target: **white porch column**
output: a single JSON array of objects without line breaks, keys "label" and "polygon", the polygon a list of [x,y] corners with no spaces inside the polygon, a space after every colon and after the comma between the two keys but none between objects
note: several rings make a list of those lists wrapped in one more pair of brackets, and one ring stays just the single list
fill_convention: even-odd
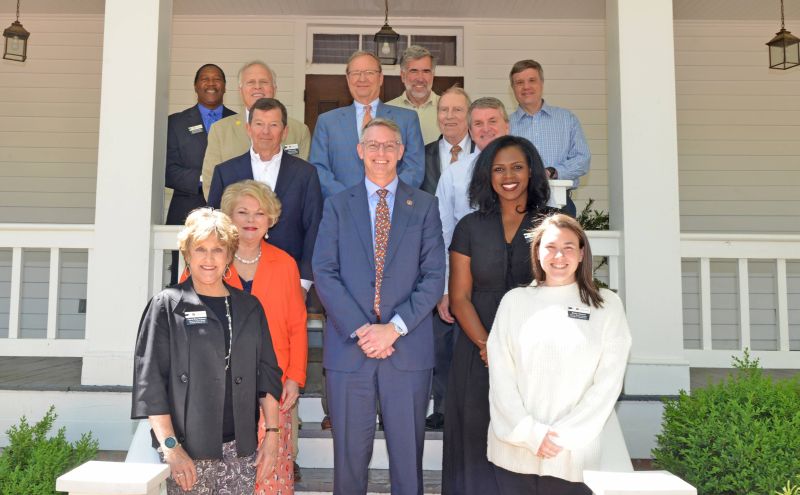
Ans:
[{"label": "white porch column", "polygon": [[689,369],[683,353],[679,202],[673,22],[671,0],[606,0],[608,56],[608,130],[611,227],[622,232],[621,289],[633,337],[633,343],[624,392],[630,395],[676,394],[680,388],[689,389]]},{"label": "white porch column", "polygon": [[148,298],[151,273],[151,230],[154,222],[160,223],[162,211],[166,136],[170,39],[172,16],[172,0],[105,0],[105,14],[96,196],[94,248],[89,256],[86,335],[88,349],[83,358],[82,383],[86,385],[127,385],[131,383],[133,347],[140,317]]}]

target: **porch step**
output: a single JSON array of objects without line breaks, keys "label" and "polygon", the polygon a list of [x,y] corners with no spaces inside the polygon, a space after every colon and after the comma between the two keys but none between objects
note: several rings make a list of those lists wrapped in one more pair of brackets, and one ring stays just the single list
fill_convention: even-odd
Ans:
[{"label": "porch step", "polygon": [[[302,481],[295,483],[295,495],[317,495],[333,493],[333,469],[315,469],[303,467],[302,472]],[[370,469],[369,476],[368,494],[379,494],[390,493],[389,471],[384,469]],[[423,471],[424,494],[441,494],[441,471]]]},{"label": "porch step", "polygon": [[[332,432],[328,430],[321,430],[320,423],[304,421],[302,428],[299,434],[299,450],[297,462],[301,467],[316,468],[333,468],[333,445]],[[425,437],[423,456],[423,470],[436,471],[441,471],[443,446],[443,432],[433,432],[427,431]],[[373,446],[373,453],[370,468],[380,470],[388,469],[388,455],[385,438],[383,431],[376,431]]]}]

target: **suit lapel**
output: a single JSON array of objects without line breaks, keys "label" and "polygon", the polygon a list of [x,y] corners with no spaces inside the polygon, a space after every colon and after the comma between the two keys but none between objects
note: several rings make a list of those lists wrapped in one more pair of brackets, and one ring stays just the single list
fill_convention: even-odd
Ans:
[{"label": "suit lapel", "polygon": [[251,160],[250,156],[249,151],[244,155],[242,155],[236,163],[236,169],[235,167],[236,177],[234,182],[245,180],[254,180]]},{"label": "suit lapel", "polygon": [[396,253],[400,245],[410,218],[413,212],[413,190],[403,182],[399,181],[396,193],[392,215],[385,266],[388,266]]},{"label": "suit lapel", "polygon": [[344,142],[359,143],[359,138],[358,127],[356,123],[356,111],[355,102],[349,106],[344,108],[345,111],[341,112],[340,117],[341,115],[340,127],[346,135],[344,137]]},{"label": "suit lapel", "polygon": [[435,145],[431,147],[431,151],[430,155],[431,159],[430,164],[431,165],[429,169],[431,173],[432,177],[432,183],[437,184],[440,178],[441,174],[441,165],[439,143],[444,138],[440,136],[439,140],[435,141]]},{"label": "suit lapel", "polygon": [[366,188],[363,184],[351,190],[351,194],[348,205],[358,235],[361,240],[373,271],[375,267],[374,256],[374,249],[371,230],[371,225],[370,212],[366,192]]}]

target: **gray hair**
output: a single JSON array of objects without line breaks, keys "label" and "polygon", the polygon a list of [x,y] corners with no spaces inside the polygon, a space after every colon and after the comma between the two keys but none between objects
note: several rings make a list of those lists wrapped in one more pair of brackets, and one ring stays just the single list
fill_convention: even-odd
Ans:
[{"label": "gray hair", "polygon": [[430,57],[432,70],[435,70],[436,64],[436,59],[428,49],[419,45],[411,45],[403,52],[400,64],[401,70],[406,71],[408,68],[408,63],[413,60],[418,60],[426,57]]},{"label": "gray hair", "polygon": [[456,84],[445,90],[440,96],[439,102],[441,102],[441,97],[444,97],[445,95],[452,94],[460,95],[464,97],[467,103],[467,107],[470,107],[471,103],[471,99],[465,90],[461,87]]},{"label": "gray hair", "polygon": [[238,84],[241,89],[243,83],[242,78],[242,73],[251,67],[256,66],[261,66],[270,73],[272,79],[272,83],[273,87],[277,90],[277,76],[274,70],[264,62],[260,60],[253,60],[243,65],[241,69],[238,72]]},{"label": "gray hair", "polygon": [[398,125],[392,120],[378,117],[373,119],[364,126],[362,132],[362,139],[366,132],[369,128],[381,126],[389,129],[394,132],[397,138],[398,143],[403,144],[401,131]]},{"label": "gray hair", "polygon": [[472,122],[472,112],[476,109],[496,109],[500,111],[505,122],[508,123],[509,119],[504,104],[499,99],[492,97],[482,97],[472,102],[469,108],[468,117],[468,124],[471,128]]},{"label": "gray hair", "polygon": [[362,56],[367,56],[375,60],[378,66],[378,71],[382,73],[382,68],[381,63],[378,57],[374,53],[367,51],[361,50],[356,51],[348,58],[346,66],[346,73],[349,72],[349,67],[353,60]]}]

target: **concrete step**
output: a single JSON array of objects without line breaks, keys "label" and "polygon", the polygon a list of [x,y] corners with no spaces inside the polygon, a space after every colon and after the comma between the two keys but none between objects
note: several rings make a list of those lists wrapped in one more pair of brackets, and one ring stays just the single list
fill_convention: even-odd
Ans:
[{"label": "concrete step", "polygon": [[[295,495],[319,495],[332,493],[333,487],[333,469],[322,469],[302,468],[302,481],[295,483]],[[382,469],[370,469],[369,476],[368,495],[390,493],[389,471]],[[424,494],[441,494],[441,471],[423,471]]]},{"label": "concrete step", "polygon": [[[311,468],[333,468],[333,445],[332,432],[328,430],[321,430],[320,423],[304,421],[299,434],[299,451],[297,461],[300,466]],[[443,433],[427,431],[425,437],[425,441],[423,453],[423,470],[441,471],[443,446]],[[388,456],[384,432],[376,429],[372,458],[370,465],[370,469],[389,469]]]}]

